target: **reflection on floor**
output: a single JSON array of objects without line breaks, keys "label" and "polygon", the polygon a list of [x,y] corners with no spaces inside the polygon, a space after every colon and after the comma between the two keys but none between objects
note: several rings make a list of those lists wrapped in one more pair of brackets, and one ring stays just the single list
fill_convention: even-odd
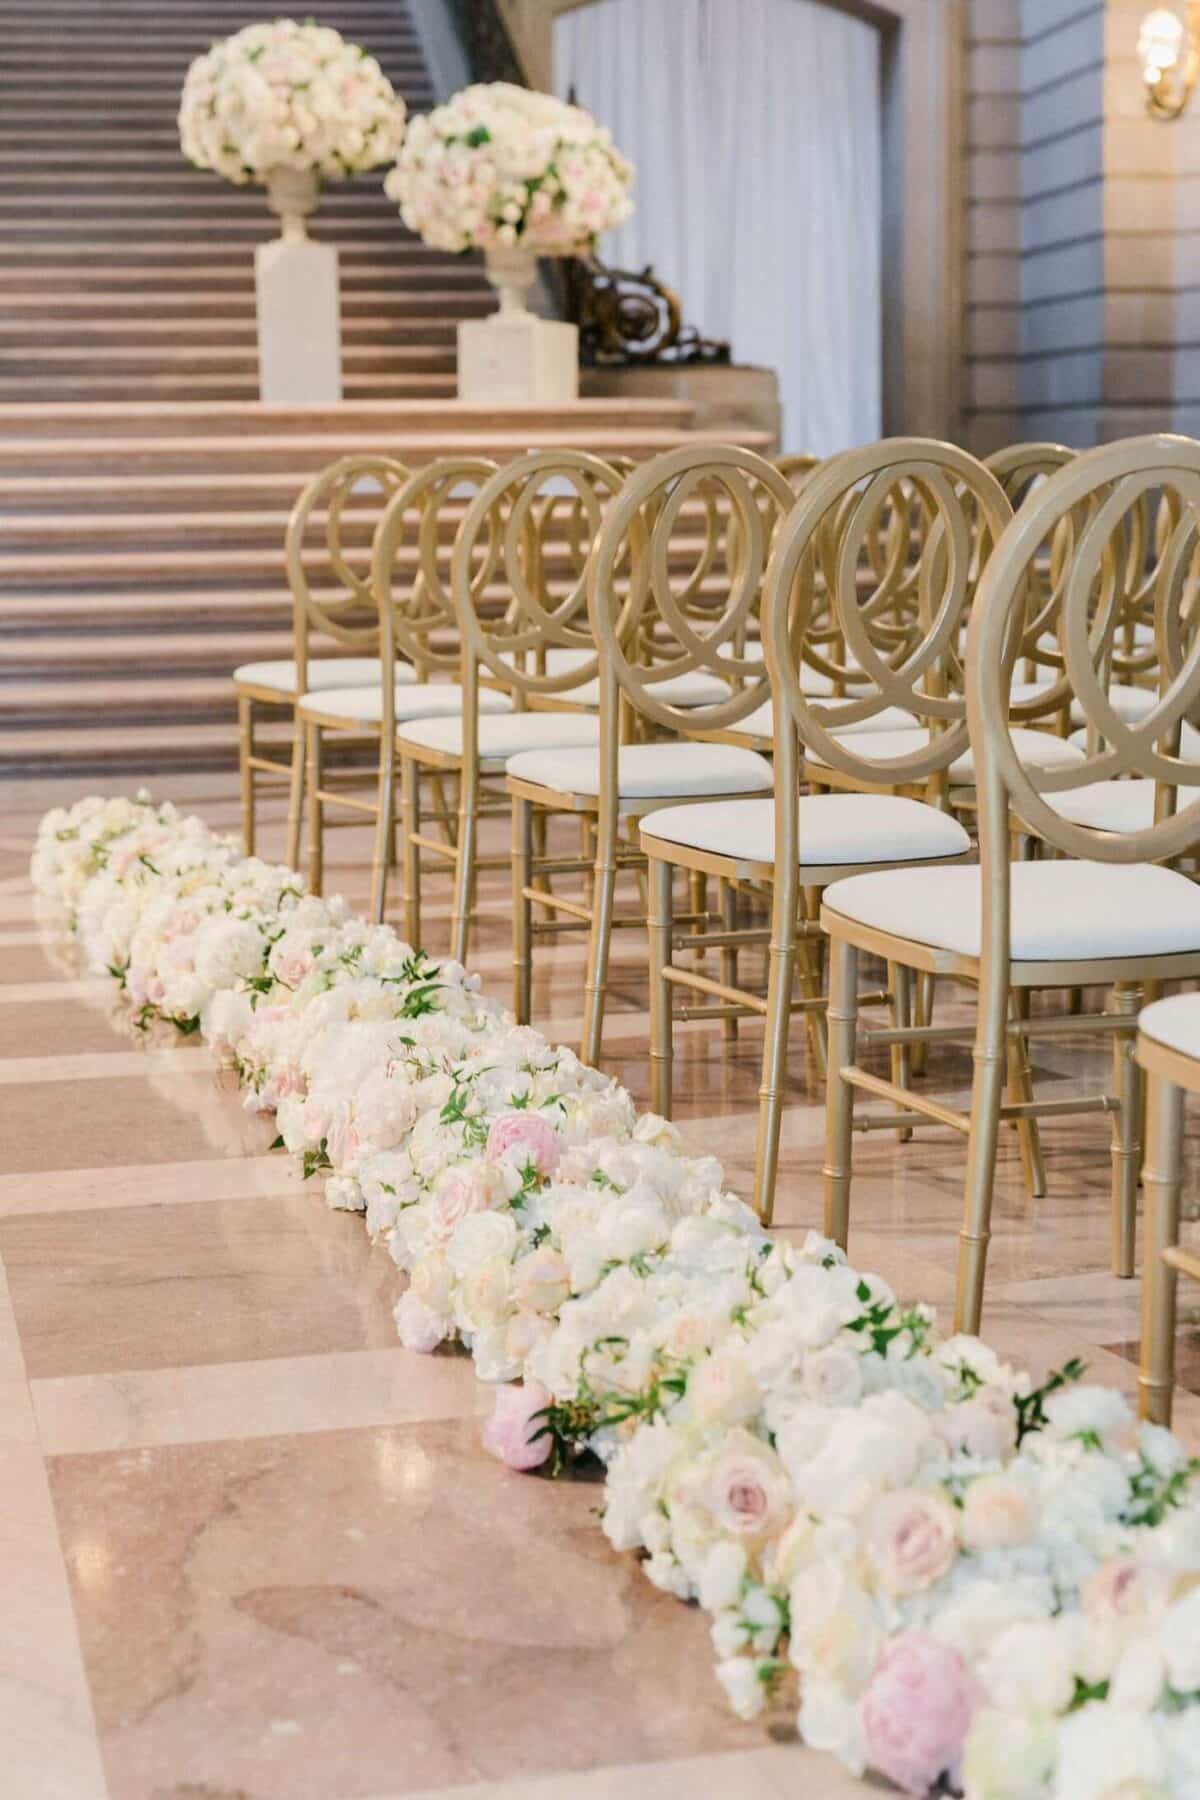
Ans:
[{"label": "reflection on floor", "polygon": [[[478,1450],[478,1418],[488,1402],[460,1356],[414,1357],[397,1348],[390,1316],[398,1276],[352,1218],[329,1212],[270,1145],[273,1127],[242,1112],[230,1082],[192,1040],[140,1045],[114,1027],[102,984],[76,976],[69,945],[38,921],[25,873],[31,833],[42,810],[85,789],[68,781],[10,788],[0,832],[0,1458],[0,1732],[9,1800],[342,1800],[427,1795],[545,1800],[847,1799],[866,1790],[820,1758],[731,1719],[720,1702],[702,1618],[652,1589],[599,1535],[590,1483],[553,1484],[507,1474]],[[986,1333],[1000,1348],[1040,1369],[1082,1350],[1095,1376],[1133,1389],[1139,1289],[1108,1274],[1106,1125],[1086,1117],[1046,1128],[1049,1197],[1024,1199],[1014,1143],[1004,1145]],[[950,1307],[962,1146],[935,1130],[902,1147],[880,1133],[858,1142],[852,1254],[902,1291]],[[736,1188],[749,1190],[760,1040],[752,1027],[727,1046],[713,1027],[680,1030],[676,1109],[691,1145],[719,1153]],[[797,1044],[781,1174],[780,1229],[801,1230],[819,1221],[820,1095]],[[638,933],[620,933],[607,1067],[646,1097],[645,959]],[[552,1037],[577,1037],[583,945],[559,940],[537,958],[536,1019]],[[506,877],[488,876],[473,962],[496,993],[508,993]],[[162,789],[226,828],[237,818],[232,782],[212,776],[165,780]],[[1107,1055],[1051,1046],[1036,1057],[1039,1084],[1103,1082]],[[365,835],[334,833],[328,887],[362,904],[367,880]],[[444,944],[447,894],[432,879],[425,908],[430,949]],[[937,1057],[929,1078],[946,1089],[968,1078],[964,1050]],[[1183,1343],[1183,1381],[1200,1391],[1200,1334]],[[1178,1423],[1200,1442],[1200,1400],[1182,1397]],[[277,810],[263,848],[279,849]]]}]

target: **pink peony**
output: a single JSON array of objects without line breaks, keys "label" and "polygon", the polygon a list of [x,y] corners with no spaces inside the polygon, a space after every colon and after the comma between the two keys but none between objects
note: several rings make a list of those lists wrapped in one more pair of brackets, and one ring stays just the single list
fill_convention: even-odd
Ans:
[{"label": "pink peony", "polygon": [[958,1651],[919,1631],[905,1631],[890,1641],[881,1654],[858,1706],[868,1763],[911,1795],[925,1797],[944,1773],[956,1773],[966,1736],[982,1695]]},{"label": "pink peony", "polygon": [[527,1471],[538,1467],[550,1457],[552,1446],[549,1435],[537,1436],[544,1422],[535,1416],[551,1404],[551,1394],[539,1383],[527,1381],[523,1384],[507,1384],[498,1390],[492,1415],[483,1430],[482,1441],[486,1450],[514,1470]]},{"label": "pink peony", "polygon": [[542,1176],[549,1176],[557,1167],[561,1153],[558,1136],[546,1120],[535,1112],[515,1111],[500,1116],[492,1123],[488,1135],[486,1154],[489,1161],[507,1160],[521,1166],[531,1164]]}]

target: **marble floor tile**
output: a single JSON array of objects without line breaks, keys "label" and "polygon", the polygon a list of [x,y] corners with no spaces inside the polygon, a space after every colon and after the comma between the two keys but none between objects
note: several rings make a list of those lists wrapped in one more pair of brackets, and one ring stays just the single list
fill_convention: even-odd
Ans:
[{"label": "marble floor tile", "polygon": [[218,1200],[255,1201],[264,1196],[313,1191],[310,1183],[304,1183],[298,1160],[276,1151],[260,1156],[153,1164],[112,1165],[95,1168],[38,1171],[33,1174],[0,1175],[0,1216],[36,1212],[74,1212],[129,1206],[166,1206]]},{"label": "marble floor tile", "polygon": [[[570,1775],[472,1784],[466,1787],[434,1789],[408,1796],[404,1800],[863,1800],[865,1793],[885,1791],[874,1783],[865,1784],[834,1768],[827,1759],[790,1744],[722,1755],[699,1756],[647,1765],[626,1764]],[[368,1800],[395,1800],[395,1795],[378,1795]]]},{"label": "marble floor tile", "polygon": [[396,1345],[392,1308],[404,1281],[388,1257],[373,1250],[357,1215],[328,1212],[318,1188],[303,1194],[262,1197],[250,1206],[237,1201],[199,1202],[190,1206],[15,1215],[0,1219],[0,1243],[30,1378],[154,1369]]},{"label": "marble floor tile", "polygon": [[158,1800],[165,1794],[252,1792],[256,1800],[329,1800],[548,1775],[746,1747],[746,1729],[728,1715],[712,1675],[702,1618],[649,1586],[632,1559],[614,1556],[595,1527],[595,1485],[522,1479],[480,1457],[474,1424],[455,1422],[51,1459],[50,1472],[112,1800]]},{"label": "marble floor tile", "polygon": [[4,1077],[9,1064],[0,1062],[0,1112],[3,1116],[5,1172],[12,1175],[128,1164],[136,1158],[146,1165],[185,1162],[205,1156],[236,1157],[264,1154],[273,1140],[274,1125],[242,1109],[229,1077],[215,1078],[206,1052],[195,1050],[178,1053],[113,1052],[118,1067],[109,1074],[85,1058],[87,1072],[81,1079],[68,1072],[73,1058],[64,1055],[59,1076],[48,1075],[48,1059],[34,1059],[37,1076],[9,1083]]}]

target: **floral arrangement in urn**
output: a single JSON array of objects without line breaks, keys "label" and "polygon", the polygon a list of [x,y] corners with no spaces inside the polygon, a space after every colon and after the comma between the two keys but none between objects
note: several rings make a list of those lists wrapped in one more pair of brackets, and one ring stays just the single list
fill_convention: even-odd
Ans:
[{"label": "floral arrangement in urn", "polygon": [[599,235],[630,217],[633,168],[590,114],[552,96],[505,83],[471,85],[428,114],[413,120],[385,191],[399,204],[405,224],[432,247],[453,252],[484,250],[503,308],[521,306],[520,295],[532,279],[534,257],[578,255],[592,249]]},{"label": "floral arrangement in urn", "polygon": [[196,167],[214,171],[235,184],[264,181],[287,227],[315,208],[320,177],[343,178],[393,160],[403,140],[407,110],[376,60],[333,29],[281,19],[249,26],[216,44],[190,64],[184,83],[178,121],[183,152]]}]

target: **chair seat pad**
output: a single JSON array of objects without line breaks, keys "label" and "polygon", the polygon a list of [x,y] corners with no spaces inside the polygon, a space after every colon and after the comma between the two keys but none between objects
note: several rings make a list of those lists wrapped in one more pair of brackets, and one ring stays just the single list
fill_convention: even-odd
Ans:
[{"label": "chair seat pad", "polygon": [[[378,658],[309,659],[307,667],[307,691],[375,685],[381,680],[381,666]],[[244,664],[235,669],[233,679],[237,682],[274,689],[285,695],[296,694],[296,665],[294,659],[277,659]],[[415,671],[407,665],[396,663],[395,674],[397,683],[415,682]]]},{"label": "chair seat pad", "polygon": [[[1200,887],[1176,872],[1153,864],[1119,865],[1086,861],[1015,862],[1012,866],[1012,954],[1016,961],[1077,961],[1200,952]],[[826,911],[927,946],[969,956],[980,954],[982,896],[980,867],[973,865],[932,870],[910,869],[853,876],[829,886],[823,899]]]},{"label": "chair seat pad", "polygon": [[[1050,733],[1021,727],[1011,727],[1010,737],[1022,763],[1032,767],[1051,768],[1075,765],[1084,759],[1079,746]],[[865,760],[884,762],[910,755],[926,746],[929,740],[929,730],[920,726],[915,729],[869,733],[848,729],[842,734],[850,744],[856,737],[870,737],[869,745],[863,745],[860,752]],[[952,782],[968,784],[974,782],[974,757],[972,747],[968,747],[949,768],[949,778]],[[820,765],[823,759],[817,753],[807,752],[807,761],[814,766]]]},{"label": "chair seat pad", "polygon": [[[544,673],[551,676],[563,674],[596,662],[597,650],[583,647],[551,645],[544,650]],[[501,663],[512,667],[533,670],[537,661],[532,653],[504,651],[498,656]]]},{"label": "chair seat pad", "polygon": [[[621,799],[671,798],[692,795],[770,792],[772,781],[771,765],[755,752],[728,745],[682,742],[622,746],[618,758],[618,782]],[[591,797],[599,794],[600,759],[598,750],[580,748],[557,751],[526,751],[511,758],[506,767],[513,777],[562,792]]]},{"label": "chair seat pad", "polygon": [[[851,733],[873,734],[920,728],[914,716],[900,708],[887,706],[870,719],[859,721],[845,728],[847,735]],[[767,700],[731,729],[753,734],[765,738],[774,736],[773,702]],[[821,704],[828,713],[836,715],[838,709],[854,704],[850,698],[822,699]],[[832,728],[836,733],[839,729],[835,718]]]},{"label": "chair seat pad", "polygon": [[[968,853],[971,841],[960,823],[950,815],[920,801],[887,795],[838,794],[800,798],[799,807],[799,865],[829,866],[952,857]],[[764,798],[726,800],[656,810],[641,826],[642,837],[763,864],[773,864],[775,855],[774,799]]]},{"label": "chair seat pad", "polygon": [[1140,1033],[1169,1048],[1200,1060],[1200,993],[1187,993],[1154,1002],[1141,1012],[1137,1020]]},{"label": "chair seat pad", "polygon": [[1148,779],[1133,779],[1096,781],[1074,790],[1043,795],[1044,802],[1070,822],[1101,831],[1127,833],[1146,828],[1154,823],[1156,783]]},{"label": "chair seat pad", "polygon": [[[490,760],[510,757],[522,751],[596,746],[599,741],[599,722],[595,715],[548,711],[487,716],[479,719],[478,744],[481,759]],[[428,718],[412,722],[397,732],[397,741],[457,755],[462,749],[462,716]]]},{"label": "chair seat pad", "polygon": [[[1116,716],[1127,723],[1136,723],[1145,717],[1158,703],[1160,697],[1156,688],[1113,683],[1106,690],[1108,700]],[[1070,718],[1072,725],[1086,725],[1087,714],[1078,700],[1072,699],[1070,707]]]},{"label": "chair seat pad", "polygon": [[[728,699],[732,690],[726,681],[703,670],[694,670],[647,685],[647,693],[662,704],[685,708],[719,704]],[[562,697],[580,705],[598,706],[600,698],[600,684],[598,679],[592,679],[568,690]]]},{"label": "chair seat pad", "polygon": [[[312,711],[357,723],[380,724],[382,717],[382,688],[347,688],[306,694],[300,702],[302,709],[311,701]],[[462,710],[462,690],[457,683],[426,683],[400,687],[395,693],[395,712],[397,721],[447,714],[460,714]],[[488,713],[507,712],[512,708],[511,698],[495,689],[480,689],[479,700],[481,711]]]}]

